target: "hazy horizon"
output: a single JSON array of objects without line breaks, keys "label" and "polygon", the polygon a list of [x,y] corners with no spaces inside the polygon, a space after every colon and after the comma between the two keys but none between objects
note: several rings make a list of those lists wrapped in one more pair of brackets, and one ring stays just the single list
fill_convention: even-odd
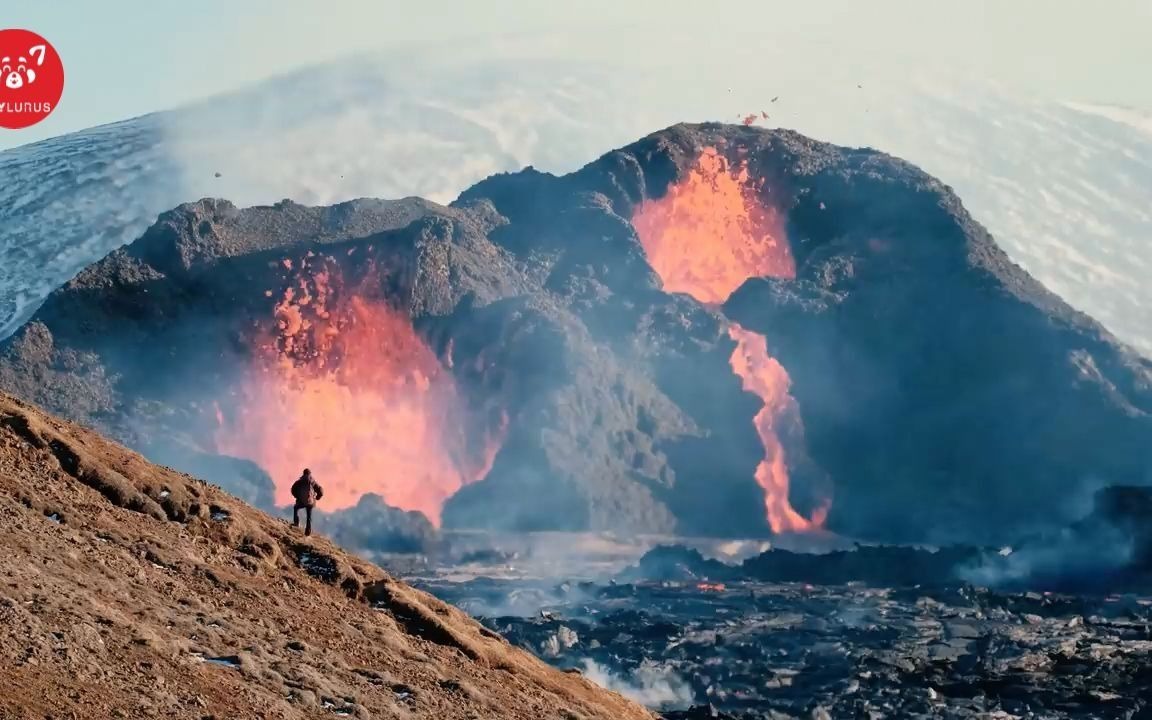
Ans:
[{"label": "hazy horizon", "polygon": [[[203,196],[226,197],[242,206],[290,198],[308,204],[328,204],[357,197],[421,196],[443,203],[488,174],[533,166],[561,174],[676,121],[730,121],[769,108],[762,125],[789,128],[833,144],[873,147],[911,161],[950,185],[1013,258],[1058,294],[1152,357],[1152,289],[1144,280],[1152,266],[1152,223],[1145,200],[1152,177],[1152,111],[1152,88],[1140,75],[1152,62],[1152,47],[1141,35],[1152,23],[1152,4],[1118,0],[1103,8],[984,0],[954,5],[893,0],[862,4],[832,0],[816,8],[791,2],[735,2],[709,20],[646,0],[626,4],[595,0],[577,8],[519,7],[507,0],[476,6],[400,8],[397,3],[342,3],[319,13],[302,11],[304,0],[256,0],[233,8],[218,0],[183,6],[120,0],[98,6],[67,1],[25,8],[5,22],[42,32],[63,55],[67,78],[63,102],[45,122],[25,131],[0,131],[0,165],[15,173],[41,167],[35,181],[0,189],[0,331],[27,315],[51,289],[112,248],[132,240],[165,209]],[[11,147],[178,106],[181,111],[77,137],[79,153]]]},{"label": "hazy horizon", "polygon": [[842,0],[818,4],[741,0],[727,5],[712,25],[665,2],[592,0],[577,7],[532,6],[513,0],[494,0],[483,5],[463,1],[415,6],[390,1],[331,4],[318,13],[304,0],[253,0],[241,4],[212,0],[184,5],[118,0],[97,4],[63,0],[9,9],[5,25],[30,29],[44,35],[63,56],[66,75],[65,93],[57,110],[46,121],[25,130],[0,130],[0,149],[183,105],[305,67],[362,53],[385,53],[403,64],[406,54],[456,56],[505,54],[575,63],[613,62],[658,71],[663,60],[678,69],[686,59],[716,70],[702,81],[739,87],[770,74],[792,86],[859,69],[875,82],[900,82],[909,71],[959,76],[1046,98],[1146,111],[1152,107],[1152,89],[1141,76],[1152,63],[1152,46],[1143,35],[1152,24],[1152,4],[1126,0],[1096,6],[1023,0],[1011,3],[977,0],[949,6],[905,0],[879,0],[865,4]]}]

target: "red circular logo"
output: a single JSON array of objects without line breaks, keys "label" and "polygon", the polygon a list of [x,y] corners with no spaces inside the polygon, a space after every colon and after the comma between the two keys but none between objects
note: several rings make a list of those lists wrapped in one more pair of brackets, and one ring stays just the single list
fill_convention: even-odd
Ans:
[{"label": "red circular logo", "polygon": [[50,43],[38,34],[22,29],[0,29],[0,127],[11,129],[26,128],[44,119],[55,109],[63,92],[64,74],[61,59]]}]

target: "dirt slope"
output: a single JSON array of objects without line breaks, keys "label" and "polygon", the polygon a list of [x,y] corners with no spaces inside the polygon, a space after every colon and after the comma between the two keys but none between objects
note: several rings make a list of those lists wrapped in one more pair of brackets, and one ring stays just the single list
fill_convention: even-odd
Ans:
[{"label": "dirt slope", "polygon": [[458,610],[409,587],[318,537],[310,538],[201,481],[149,463],[131,451],[5,395],[0,395],[0,601],[0,718],[304,718],[349,717],[361,718],[650,719],[647,711],[582,679],[554,670],[487,631]]}]

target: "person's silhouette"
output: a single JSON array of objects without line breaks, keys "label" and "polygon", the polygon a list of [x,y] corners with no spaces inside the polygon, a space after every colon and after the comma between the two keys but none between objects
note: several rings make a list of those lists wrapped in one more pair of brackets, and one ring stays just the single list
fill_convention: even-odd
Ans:
[{"label": "person's silhouette", "polygon": [[299,479],[291,485],[291,493],[294,499],[293,527],[299,527],[299,513],[301,509],[305,510],[305,536],[310,535],[312,530],[312,515],[315,504],[323,497],[323,489],[313,477],[310,469],[305,468]]}]

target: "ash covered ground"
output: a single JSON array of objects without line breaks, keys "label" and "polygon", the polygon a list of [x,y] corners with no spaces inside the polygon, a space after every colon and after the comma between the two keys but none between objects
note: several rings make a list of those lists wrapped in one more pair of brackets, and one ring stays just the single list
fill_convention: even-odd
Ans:
[{"label": "ash covered ground", "polygon": [[[615,541],[603,537],[554,535],[514,539],[456,538],[459,553],[439,567],[392,561],[414,584],[466,610],[518,646],[563,669],[581,673],[660,712],[668,720],[699,718],[1140,718],[1152,716],[1152,581],[1130,553],[1124,572],[1079,574],[1063,543],[1090,546],[1098,540],[1107,510],[1099,509],[1092,517],[1056,536],[1030,539],[1017,548],[857,546],[829,536],[781,538],[795,550],[778,547],[758,552],[765,544],[695,540],[674,546],[659,538]],[[998,573],[996,590],[971,582]],[[1061,555],[1061,563],[1044,566],[1037,558]]]}]

